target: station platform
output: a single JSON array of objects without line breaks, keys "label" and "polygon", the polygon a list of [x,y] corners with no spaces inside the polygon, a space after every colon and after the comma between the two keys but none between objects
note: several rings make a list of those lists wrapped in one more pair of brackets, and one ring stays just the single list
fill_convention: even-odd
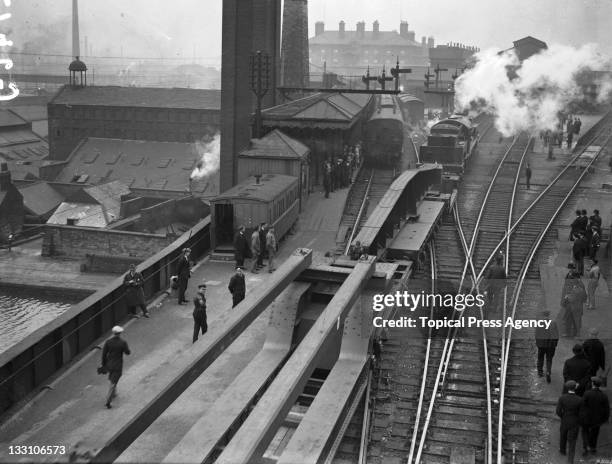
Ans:
[{"label": "station platform", "polygon": [[[193,317],[193,304],[178,305],[175,294],[160,298],[150,305],[151,318],[134,319],[125,323],[123,337],[129,344],[132,354],[124,358],[124,373],[118,385],[118,396],[109,411],[104,405],[109,383],[106,376],[96,375],[96,369],[100,364],[101,350],[94,350],[50,382],[50,389],[44,390],[0,426],[0,462],[42,462],[51,460],[48,456],[8,456],[8,445],[63,444],[69,453],[76,452],[72,459],[86,458],[88,451],[94,453],[102,448],[140,411],[203,351],[206,343],[201,341],[222,329],[219,325],[233,304],[227,286],[234,269],[234,262],[213,262],[205,260],[197,265],[190,280],[186,298],[191,301],[199,283],[206,282],[209,332],[192,345]],[[159,462],[262,348],[270,310],[265,310],[186,391],[193,393],[193,401],[181,402],[171,406],[160,422],[154,422],[120,457],[121,462]],[[331,262],[332,258],[325,257],[326,252],[335,249],[335,238],[348,192],[347,188],[333,192],[327,200],[321,191],[314,191],[305,203],[294,233],[281,242],[276,268],[297,248],[304,247],[314,249],[313,264]],[[260,286],[274,275],[263,269],[257,274],[245,272],[247,293]],[[69,456],[54,455],[53,462],[68,462]],[[245,268],[251,269],[248,260]]]},{"label": "station platform", "polygon": [[[564,361],[572,356],[572,346],[589,338],[588,333],[591,328],[597,328],[599,332],[598,338],[603,342],[607,354],[606,367],[612,358],[612,276],[612,265],[607,241],[602,241],[597,257],[602,271],[602,276],[596,292],[596,311],[585,310],[582,319],[582,328],[579,338],[560,338],[553,361],[551,384],[547,384],[544,378],[537,377],[535,368],[536,352],[534,346],[534,370],[527,376],[526,383],[531,384],[534,397],[542,402],[546,413],[541,419],[540,428],[544,445],[537,461],[547,464],[566,463],[567,459],[559,454],[559,420],[555,414],[555,406],[561,392],[563,383],[562,374]],[[551,311],[551,317],[556,319],[561,333],[564,327],[563,322],[559,319],[561,295],[564,279],[567,273],[567,265],[571,260],[571,243],[569,239],[570,225],[574,218],[573,209],[587,209],[589,216],[594,209],[599,209],[603,222],[602,226],[604,238],[609,241],[609,232],[612,221],[612,191],[601,188],[605,184],[612,184],[612,174],[608,165],[608,157],[604,156],[599,158],[590,174],[585,177],[581,185],[562,213],[563,215],[558,221],[558,238],[547,262],[540,263],[540,272],[546,307]],[[575,463],[612,462],[612,425],[606,423],[600,430],[597,455],[582,457],[582,438],[578,437]],[[608,376],[608,387],[603,389],[612,401],[612,378]],[[591,260],[585,259],[585,269],[590,268]],[[584,128],[585,118],[582,118]]]}]

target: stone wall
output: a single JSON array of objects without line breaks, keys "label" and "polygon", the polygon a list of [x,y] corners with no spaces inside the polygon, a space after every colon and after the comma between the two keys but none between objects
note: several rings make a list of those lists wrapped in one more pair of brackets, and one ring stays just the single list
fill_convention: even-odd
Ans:
[{"label": "stone wall", "polygon": [[75,226],[59,225],[46,225],[44,231],[42,251],[43,256],[60,256],[79,259],[84,258],[88,255],[108,255],[118,257],[128,257],[145,259],[156,253],[171,243],[176,238],[163,235],[135,232],[88,228]]},{"label": "stone wall", "polygon": [[124,274],[128,269],[130,264],[139,264],[142,260],[138,258],[103,255],[87,255],[85,263],[82,266],[82,272],[89,272],[106,273],[117,274]]}]

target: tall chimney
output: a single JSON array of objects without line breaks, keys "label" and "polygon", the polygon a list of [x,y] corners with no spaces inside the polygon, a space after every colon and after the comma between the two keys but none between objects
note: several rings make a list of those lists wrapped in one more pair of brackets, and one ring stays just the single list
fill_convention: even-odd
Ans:
[{"label": "tall chimney", "polygon": [[377,20],[373,22],[373,36],[375,39],[378,35],[379,31],[379,23]]},{"label": "tall chimney", "polygon": [[357,36],[359,39],[363,39],[365,35],[365,22],[363,21],[357,23],[357,29],[356,27],[357,32]]},{"label": "tall chimney", "polygon": [[323,21],[317,21],[315,24],[315,35],[317,36],[323,34],[325,30],[324,23]]},{"label": "tall chimney", "polygon": [[7,191],[9,187],[11,184],[11,177],[10,173],[8,169],[8,165],[5,161],[0,164],[0,191]]},{"label": "tall chimney", "polygon": [[428,48],[434,48],[434,37],[429,37],[428,40],[427,44]]},{"label": "tall chimney", "polygon": [[75,58],[80,56],[79,33],[78,8],[78,0],[73,0],[72,29],[72,54]]},{"label": "tall chimney", "polygon": [[407,22],[405,21],[401,21],[400,24],[400,35],[403,37],[408,37],[409,26]]},{"label": "tall chimney", "polygon": [[339,22],[339,37],[344,37],[345,33],[345,23],[343,20]]}]

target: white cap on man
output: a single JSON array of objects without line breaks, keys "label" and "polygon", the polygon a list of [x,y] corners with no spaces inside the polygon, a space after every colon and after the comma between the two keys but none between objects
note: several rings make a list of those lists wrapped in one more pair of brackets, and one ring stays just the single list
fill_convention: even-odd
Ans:
[{"label": "white cap on man", "polygon": [[112,329],[112,333],[115,334],[120,334],[125,330],[120,326],[114,326]]}]

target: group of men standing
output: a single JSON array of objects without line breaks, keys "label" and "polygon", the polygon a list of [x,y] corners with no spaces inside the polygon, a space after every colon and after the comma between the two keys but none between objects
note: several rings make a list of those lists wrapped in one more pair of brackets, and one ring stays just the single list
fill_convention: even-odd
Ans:
[{"label": "group of men standing", "polygon": [[244,263],[245,259],[253,258],[251,272],[256,273],[264,267],[263,261],[266,256],[268,259],[268,272],[271,273],[275,270],[274,261],[278,248],[274,226],[269,226],[265,223],[262,223],[253,230],[249,240],[246,234],[246,230],[244,226],[240,227],[234,239],[234,244],[236,267],[244,270]]},{"label": "group of men standing", "polygon": [[351,182],[351,178],[355,169],[359,165],[360,151],[360,144],[351,147],[345,146],[343,157],[331,158],[324,162],[323,167],[323,182],[325,193],[325,198],[329,198],[329,193],[339,189],[348,187]]},{"label": "group of men standing", "polygon": [[575,267],[580,276],[584,276],[584,258],[588,256],[592,261],[596,261],[596,257],[600,246],[602,225],[602,219],[599,214],[599,210],[594,210],[593,215],[587,216],[587,211],[583,209],[581,210],[576,210],[576,217],[571,225],[570,240],[574,242],[572,250]]},{"label": "group of men standing", "polygon": [[540,133],[540,138],[543,140],[545,147],[549,147],[549,151],[552,151],[552,147],[555,145],[562,148],[564,128],[565,127],[566,140],[568,149],[571,149],[574,137],[579,136],[582,123],[579,117],[575,116],[573,119],[571,115],[566,120],[563,115],[559,120],[556,130],[552,131],[549,129]]}]

